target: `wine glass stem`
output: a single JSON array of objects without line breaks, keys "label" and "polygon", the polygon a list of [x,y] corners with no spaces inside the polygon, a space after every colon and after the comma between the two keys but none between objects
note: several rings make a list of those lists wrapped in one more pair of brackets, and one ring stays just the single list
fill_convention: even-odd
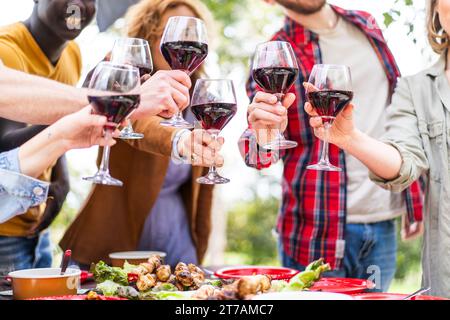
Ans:
[{"label": "wine glass stem", "polygon": [[[103,153],[102,160],[100,166],[100,171],[104,173],[109,173],[109,163],[110,151],[110,147],[111,146],[107,145],[103,148]],[[111,129],[106,129],[105,132],[105,137],[108,144],[111,139],[112,139],[112,133]]]},{"label": "wine glass stem", "polygon": [[322,163],[329,163],[329,141],[328,143],[329,137],[329,132],[331,125],[330,121],[328,118],[324,124],[324,138],[322,146],[322,151],[320,161]]},{"label": "wine glass stem", "polygon": [[[208,176],[213,175],[217,175],[217,169],[215,165],[211,166],[209,168]],[[210,131],[211,136],[214,141],[217,141],[218,133],[215,131]],[[215,157],[215,154],[213,154],[213,157]]]}]

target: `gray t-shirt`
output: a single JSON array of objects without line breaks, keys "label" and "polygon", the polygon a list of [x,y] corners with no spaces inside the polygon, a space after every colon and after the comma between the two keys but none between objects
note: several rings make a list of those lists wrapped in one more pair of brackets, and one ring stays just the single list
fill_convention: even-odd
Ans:
[{"label": "gray t-shirt", "polygon": [[[336,26],[330,30],[313,30],[319,37],[319,44],[321,51],[323,63],[332,64],[340,64],[349,66],[351,70],[352,81],[354,93],[353,103],[355,107],[354,112],[354,121],[357,128],[375,138],[381,137],[385,131],[386,113],[386,108],[389,102],[389,84],[384,69],[366,35],[354,25],[339,17]],[[401,194],[392,193],[377,186],[369,178],[369,171],[359,160],[346,153],[346,164],[348,180],[347,223],[373,223],[392,219],[406,212],[406,207]]]}]

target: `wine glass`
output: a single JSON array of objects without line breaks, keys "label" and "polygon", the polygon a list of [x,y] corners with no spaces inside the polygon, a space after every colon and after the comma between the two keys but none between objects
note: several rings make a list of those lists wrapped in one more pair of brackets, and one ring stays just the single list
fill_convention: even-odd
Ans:
[{"label": "wine glass", "polygon": [[[291,45],[287,42],[283,41],[272,41],[258,44],[255,56],[253,61],[252,74],[254,80],[265,92],[273,94],[278,98],[278,104],[280,104],[284,96],[289,90],[296,80],[299,72],[297,61]],[[298,143],[294,141],[286,140],[281,131],[277,130],[275,139],[261,146],[265,149],[274,150],[282,150],[297,147]]]},{"label": "wine glass", "polygon": [[[201,65],[206,58],[208,53],[208,44],[206,27],[203,21],[193,17],[179,16],[175,16],[169,18],[162,37],[161,44],[161,52],[171,69],[176,70],[181,70],[190,75]],[[170,119],[161,122],[161,125],[192,129],[194,126],[184,119],[181,111],[180,111]]]},{"label": "wine glass", "polygon": [[[106,140],[110,140],[114,131],[138,106],[140,102],[140,80],[138,68],[128,65],[109,62],[101,62],[95,69],[89,84],[88,95],[88,99],[96,114],[107,116],[108,124],[104,127]],[[112,177],[109,172],[109,163],[110,147],[106,145],[103,149],[103,155],[101,164],[98,171],[94,176],[82,178],[85,180],[98,184],[117,186],[123,186],[122,182]]]},{"label": "wine glass", "polygon": [[[137,38],[120,38],[115,40],[111,55],[110,61],[119,64],[129,64],[138,68],[140,76],[141,77],[147,74],[150,75],[153,71],[153,66],[151,53],[149,44],[146,40]],[[143,134],[134,132],[131,122],[128,118],[127,120],[127,124],[121,132],[119,138],[124,139],[141,139],[145,136]]]},{"label": "wine glass", "polygon": [[320,159],[318,163],[313,165],[309,165],[306,169],[326,171],[342,171],[342,169],[331,164],[329,160],[329,145],[328,141],[330,129],[336,116],[350,103],[353,97],[351,75],[349,67],[342,65],[319,64],[314,66],[309,78],[309,84],[307,87],[307,96],[308,100],[317,113],[322,119],[324,128],[324,138],[322,146],[322,151]]},{"label": "wine glass", "polygon": [[[237,101],[234,86],[232,80],[220,79],[201,79],[196,81],[192,97],[191,109],[196,118],[201,124],[203,129],[210,133],[213,139],[216,140],[220,132],[236,114],[237,110]],[[228,183],[230,180],[219,175],[215,166],[210,166],[208,174],[197,179],[197,182],[203,184],[221,184]]]}]

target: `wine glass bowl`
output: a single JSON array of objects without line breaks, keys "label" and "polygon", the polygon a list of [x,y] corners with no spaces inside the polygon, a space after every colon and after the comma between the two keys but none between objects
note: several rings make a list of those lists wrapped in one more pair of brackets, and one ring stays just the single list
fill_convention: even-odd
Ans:
[{"label": "wine glass bowl", "polygon": [[[147,75],[151,75],[153,71],[153,63],[149,44],[146,40],[138,38],[117,38],[115,41],[111,54],[110,61],[114,63],[127,64],[134,66],[138,68],[140,77]],[[127,119],[127,124],[121,132],[119,138],[124,139],[140,139],[145,138],[143,134],[134,132],[131,122]]]},{"label": "wine glass bowl", "polygon": [[[231,120],[237,112],[237,101],[234,86],[232,80],[220,79],[199,79],[196,83],[193,93],[192,100],[191,109],[194,115],[204,129],[210,133],[212,137],[216,140],[220,132]],[[197,182],[203,184],[221,184],[228,183],[230,180],[219,175],[215,166],[211,166],[207,175],[197,179]]]},{"label": "wine glass bowl", "polygon": [[[108,123],[104,128],[106,140],[109,141],[112,137],[113,132],[138,106],[140,102],[140,84],[139,69],[130,65],[118,64],[110,62],[102,62],[96,68],[90,81],[88,92],[88,99],[95,113],[107,117]],[[82,178],[85,180],[98,184],[117,186],[123,186],[122,182],[112,177],[109,172],[109,163],[110,147],[106,145],[103,149],[103,155],[101,164],[98,171],[94,176]]]},{"label": "wine glass bowl", "polygon": [[353,97],[351,74],[350,70],[347,66],[341,65],[319,64],[314,66],[310,75],[306,93],[308,100],[317,113],[321,117],[324,127],[325,136],[322,147],[322,151],[320,159],[318,163],[313,165],[309,165],[306,169],[325,171],[342,171],[342,169],[331,164],[329,160],[329,142],[328,144],[329,131],[335,119],[338,115],[351,101]]}]

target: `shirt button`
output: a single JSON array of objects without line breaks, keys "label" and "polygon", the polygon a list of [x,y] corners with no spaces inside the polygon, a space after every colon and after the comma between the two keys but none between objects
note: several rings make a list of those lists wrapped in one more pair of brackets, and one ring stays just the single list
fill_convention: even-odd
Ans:
[{"label": "shirt button", "polygon": [[37,196],[41,196],[43,193],[44,192],[42,188],[40,187],[36,187],[33,189],[33,193]]}]

